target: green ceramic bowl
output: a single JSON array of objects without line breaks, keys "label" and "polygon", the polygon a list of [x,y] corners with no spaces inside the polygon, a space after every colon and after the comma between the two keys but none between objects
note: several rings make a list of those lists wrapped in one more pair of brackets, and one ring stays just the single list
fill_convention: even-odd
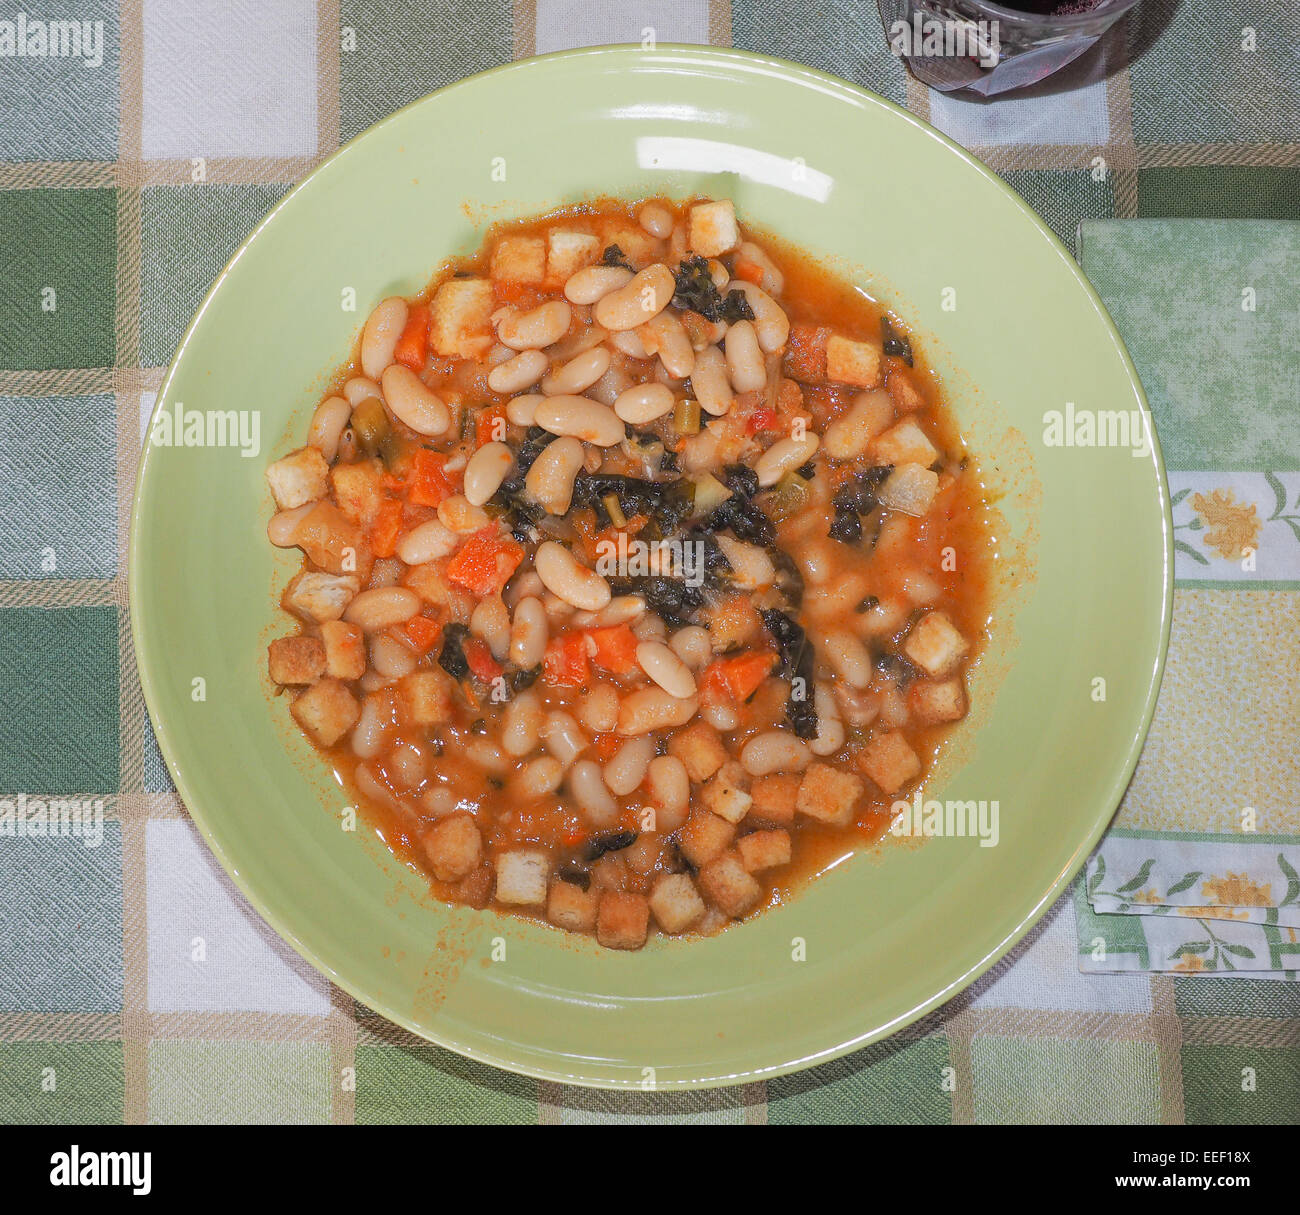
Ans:
[{"label": "green ceramic bowl", "polygon": [[[1169,499],[1158,450],[1044,445],[1048,411],[1137,411],[1144,435],[1150,422],[1132,365],[1101,303],[1052,233],[998,178],[928,126],[872,94],[800,66],[735,51],[592,49],[522,62],[461,82],[401,111],[335,155],[274,209],[223,272],[183,340],[158,401],[158,411],[257,410],[262,448],[149,446],[142,461],[131,531],[132,626],[141,677],[157,735],[179,791],[219,861],[271,926],[320,971],[383,1016],[455,1051],[532,1076],[590,1085],[668,1088],[725,1084],[805,1068],[887,1035],[954,995],[1007,951],[1057,898],[1097,841],[1130,778],[1153,708],[1167,641],[1171,587]],[[642,952],[620,955],[538,925],[439,904],[367,831],[339,828],[347,797],[296,730],[265,677],[265,643],[286,625],[275,599],[297,561],[267,545],[265,464],[299,444],[325,378],[346,356],[369,307],[384,295],[417,291],[446,256],[477,247],[485,224],[605,193],[732,196],[745,217],[813,251],[899,311],[945,376],[962,427],[998,502],[1002,588],[972,692],[975,708],[927,794],[1000,803],[998,845],[943,838],[854,857],[812,884],[792,903],[707,940],[655,940]],[[357,312],[340,307],[346,290],[356,291]]]}]

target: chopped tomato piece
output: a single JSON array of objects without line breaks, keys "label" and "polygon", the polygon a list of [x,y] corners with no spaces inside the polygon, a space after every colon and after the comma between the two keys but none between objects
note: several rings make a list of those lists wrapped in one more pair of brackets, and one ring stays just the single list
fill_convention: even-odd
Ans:
[{"label": "chopped tomato piece", "polygon": [[503,673],[503,668],[494,658],[486,642],[479,638],[470,637],[464,640],[463,649],[468,666],[475,677],[485,682],[490,682]]},{"label": "chopped tomato piece", "polygon": [[638,639],[627,624],[592,629],[587,634],[596,648],[592,659],[596,665],[614,674],[629,674],[638,669],[636,654]]},{"label": "chopped tomato piece", "polygon": [[552,686],[580,687],[586,684],[589,678],[590,666],[586,635],[580,632],[570,632],[551,639],[545,651],[543,681]]},{"label": "chopped tomato piece", "polygon": [[442,633],[442,627],[439,622],[421,614],[413,617],[405,623],[404,630],[413,645],[422,653],[426,653],[436,644]]},{"label": "chopped tomato piece", "polygon": [[425,305],[416,305],[410,309],[407,322],[394,349],[394,361],[404,365],[417,374],[424,369],[428,351],[430,322],[430,308]]},{"label": "chopped tomato piece", "polygon": [[505,585],[523,560],[524,548],[510,537],[500,535],[494,523],[474,533],[449,562],[446,571],[448,579],[480,596],[495,594]]},{"label": "chopped tomato piece", "polygon": [[723,692],[738,702],[743,702],[756,691],[775,665],[778,656],[772,651],[749,651],[738,656],[716,660],[707,667],[703,674],[704,686]]},{"label": "chopped tomato piece", "polygon": [[777,416],[775,412],[764,408],[760,408],[751,413],[747,421],[747,429],[752,434],[777,428]]},{"label": "chopped tomato piece", "polygon": [[626,740],[623,736],[611,732],[609,733],[597,733],[593,739],[593,746],[597,758],[604,760],[610,759],[620,748]]},{"label": "chopped tomato piece", "polygon": [[505,406],[483,407],[475,416],[476,447],[482,447],[489,443],[502,440],[505,434],[506,416]]},{"label": "chopped tomato piece", "polygon": [[413,454],[407,483],[409,500],[417,504],[436,507],[457,491],[459,476],[446,471],[447,456],[422,448]]},{"label": "chopped tomato piece", "polygon": [[389,499],[381,503],[371,530],[371,547],[375,557],[384,558],[392,556],[403,525],[403,506],[401,502]]},{"label": "chopped tomato piece", "polygon": [[738,255],[734,260],[734,276],[761,288],[763,277],[763,270],[762,265]]}]

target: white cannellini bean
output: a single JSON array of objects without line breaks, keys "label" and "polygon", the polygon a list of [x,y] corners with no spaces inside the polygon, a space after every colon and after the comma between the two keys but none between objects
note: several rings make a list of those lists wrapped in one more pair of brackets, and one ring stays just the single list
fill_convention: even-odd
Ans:
[{"label": "white cannellini bean", "polygon": [[738,729],[740,718],[739,711],[730,699],[706,688],[701,697],[700,715],[719,732],[726,733]]},{"label": "white cannellini bean", "polygon": [[820,445],[819,437],[809,430],[802,439],[788,438],[780,440],[767,449],[755,462],[754,467],[760,487],[769,487],[774,485],[787,473],[800,467],[815,455]]},{"label": "white cannellini bean", "polygon": [[535,414],[535,424],[553,434],[574,437],[601,447],[615,446],[626,437],[625,423],[608,407],[584,397],[573,395],[556,395],[538,404]]},{"label": "white cannellini bean", "polygon": [[505,345],[515,350],[535,349],[549,346],[560,340],[568,331],[572,317],[572,308],[568,302],[561,300],[552,300],[526,312],[510,309],[501,316],[497,328],[498,339]]},{"label": "white cannellini bean", "polygon": [[830,685],[821,680],[815,684],[814,706],[817,718],[818,731],[815,739],[809,743],[810,750],[819,757],[829,756],[839,751],[846,741],[846,731],[839,707]]},{"label": "white cannellini bean", "polygon": [[502,719],[501,746],[511,757],[520,758],[536,749],[539,744],[542,725],[545,715],[544,710],[536,689],[530,688],[519,693],[507,703]]},{"label": "white cannellini bean", "polygon": [[587,695],[580,700],[577,711],[581,724],[591,731],[598,733],[607,733],[613,730],[617,722],[619,706],[619,695],[614,686],[604,682],[597,682],[590,687]]},{"label": "white cannellini bean", "polygon": [[389,297],[380,302],[369,316],[363,328],[361,343],[361,364],[365,376],[376,381],[381,374],[392,362],[395,348],[409,315],[409,307],[405,300],[399,297]]},{"label": "white cannellini bean", "polygon": [[525,487],[527,494],[551,515],[561,516],[567,513],[571,502],[576,476],[583,466],[584,450],[582,442],[570,435],[557,439],[546,446],[536,458],[525,477]]},{"label": "white cannellini bean", "polygon": [[723,533],[718,533],[716,539],[740,586],[746,589],[757,589],[771,585],[776,580],[776,567],[764,548],[737,540]]},{"label": "white cannellini bean", "polygon": [[690,790],[689,776],[682,761],[673,756],[658,756],[649,763],[646,779],[649,791],[655,807],[655,830],[666,833],[677,829],[685,822],[689,806]]},{"label": "white cannellini bean", "polygon": [[528,349],[513,355],[493,368],[488,376],[488,386],[494,393],[513,394],[536,383],[547,371],[550,362],[540,349]]},{"label": "white cannellini bean", "polygon": [[772,353],[781,350],[788,340],[790,325],[786,312],[761,288],[743,280],[737,280],[734,284],[746,297],[756,317],[752,323],[760,347],[764,353]]},{"label": "white cannellini bean", "polygon": [[641,596],[635,595],[614,596],[606,607],[594,612],[578,612],[573,615],[573,626],[580,628],[592,628],[613,626],[635,620],[642,615],[645,609],[645,601]]},{"label": "white cannellini bean", "polygon": [[622,287],[600,298],[594,306],[593,315],[596,323],[613,332],[633,329],[645,323],[669,305],[676,288],[674,273],[661,263],[656,263],[642,270]]},{"label": "white cannellini bean", "polygon": [[437,508],[438,520],[452,532],[463,535],[477,531],[488,525],[490,518],[481,506],[471,504],[463,494],[455,494],[444,499]]},{"label": "white cannellini bean", "polygon": [[790,733],[778,730],[772,730],[755,735],[747,741],[741,751],[740,763],[751,776],[767,775],[776,772],[799,772],[804,770],[810,761],[811,754],[806,744]]},{"label": "white cannellini bean", "polygon": [[564,293],[566,298],[576,305],[593,305],[605,296],[627,285],[633,279],[633,272],[625,267],[588,266],[577,271],[565,282]]},{"label": "white cannellini bean", "polygon": [[314,412],[308,431],[308,445],[319,450],[327,463],[333,463],[338,451],[340,436],[350,417],[352,407],[343,396],[331,396],[321,403]]},{"label": "white cannellini bean", "polygon": [[545,398],[541,393],[532,393],[516,396],[507,403],[506,414],[509,421],[514,424],[525,427],[530,427],[535,424],[535,416],[537,407]]},{"label": "white cannellini bean", "polygon": [[298,507],[276,513],[268,523],[267,532],[268,538],[273,545],[283,548],[293,547],[297,543],[296,536],[298,524],[318,504],[314,501]]},{"label": "white cannellini bean", "polygon": [[663,641],[667,635],[667,627],[665,623],[659,616],[652,612],[646,612],[636,618],[631,625],[632,631],[639,641]]},{"label": "white cannellini bean", "polygon": [[521,768],[514,778],[512,788],[515,795],[529,801],[557,792],[564,778],[564,765],[552,756],[547,755],[531,760]]},{"label": "white cannellini bean", "polygon": [[342,394],[349,404],[354,407],[364,400],[373,397],[381,398],[381,391],[377,382],[365,376],[357,376],[349,379],[344,385]]},{"label": "white cannellini bean", "polygon": [[482,506],[494,495],[514,465],[515,457],[514,450],[502,442],[490,442],[479,448],[470,458],[465,468],[463,489],[465,497],[472,506]]},{"label": "white cannellini bean", "polygon": [[652,382],[632,386],[619,394],[613,405],[614,413],[623,421],[632,425],[640,425],[654,420],[671,411],[675,404],[675,398],[670,388],[662,384]]},{"label": "white cannellini bean", "polygon": [[731,409],[734,397],[728,374],[726,358],[718,347],[710,345],[697,354],[691,379],[692,389],[703,410],[713,416],[723,416]]},{"label": "white cannellini bean", "polygon": [[568,775],[569,789],[578,807],[593,826],[604,827],[611,825],[618,817],[618,806],[603,782],[600,765],[592,760],[583,760],[574,764]]},{"label": "white cannellini bean", "polygon": [[538,598],[529,596],[520,600],[515,606],[509,639],[509,659],[521,669],[529,670],[537,666],[543,659],[549,636],[549,624],[544,606]]},{"label": "white cannellini bean", "polygon": [[702,669],[711,660],[711,646],[708,631],[701,627],[692,625],[678,629],[669,639],[668,644],[671,649],[686,666],[694,670]]},{"label": "white cannellini bean", "polygon": [[420,599],[414,590],[403,587],[384,587],[362,591],[352,599],[344,613],[344,618],[369,632],[404,623],[420,611]]},{"label": "white cannellini bean", "polygon": [[469,626],[471,634],[486,642],[494,658],[500,663],[506,659],[510,647],[511,631],[510,615],[501,598],[495,595],[485,597],[476,605],[470,617]]},{"label": "white cannellini bean", "polygon": [[370,639],[369,654],[370,664],[377,673],[386,678],[399,678],[409,674],[415,669],[416,662],[415,657],[407,646],[386,633],[378,633]]},{"label": "white cannellini bean", "polygon": [[641,668],[651,680],[670,694],[679,698],[693,697],[696,692],[695,680],[689,668],[667,645],[657,641],[642,641],[636,648],[636,658]]},{"label": "white cannellini bean", "polygon": [[665,310],[641,327],[642,339],[647,350],[657,354],[664,369],[672,378],[681,379],[691,376],[695,361],[695,351],[680,319],[671,310]]},{"label": "white cannellini bean", "polygon": [[430,519],[403,535],[396,545],[396,555],[408,565],[422,564],[450,554],[454,551],[459,542],[458,536],[436,519]]},{"label": "white cannellini bean", "polygon": [[549,751],[567,767],[588,745],[588,741],[575,718],[571,714],[561,711],[554,711],[547,714],[542,726],[541,735],[544,744]]},{"label": "white cannellini bean", "polygon": [[643,229],[651,235],[660,239],[666,239],[672,234],[674,223],[673,215],[666,207],[658,203],[650,202],[643,205],[638,212],[637,217],[638,222]]},{"label": "white cannellini bean", "polygon": [[872,439],[885,430],[894,418],[894,407],[889,395],[883,388],[859,393],[854,397],[849,409],[827,425],[824,432],[823,443],[827,455],[836,460],[855,459],[865,454]]},{"label": "white cannellini bean", "polygon": [[738,252],[740,257],[759,267],[762,272],[762,281],[759,285],[764,291],[773,295],[779,295],[784,287],[784,275],[762,248],[752,242],[746,241],[741,243]]},{"label": "white cannellini bean", "polygon": [[638,689],[623,698],[620,705],[617,732],[626,736],[635,736],[656,730],[685,725],[695,714],[698,708],[698,697],[677,698],[656,685]]},{"label": "white cannellini bean", "polygon": [[762,353],[757,338],[754,326],[751,322],[742,320],[730,325],[725,340],[725,358],[731,385],[738,394],[762,389],[766,383],[766,374]]},{"label": "white cannellini bean", "polygon": [[576,355],[563,365],[552,370],[543,380],[541,386],[543,394],[548,396],[571,395],[582,393],[600,379],[610,367],[611,354],[608,348],[601,345]]},{"label": "white cannellini bean", "polygon": [[610,586],[603,577],[580,563],[564,545],[554,541],[546,541],[539,546],[534,558],[535,567],[545,587],[560,599],[578,609],[596,611],[607,605],[612,597]]},{"label": "white cannellini bean", "polygon": [[847,632],[835,631],[825,635],[820,646],[820,653],[842,679],[851,687],[858,690],[867,689],[876,674],[868,649],[861,640]]},{"label": "white cannellini bean", "polygon": [[434,436],[444,433],[450,424],[450,412],[442,399],[424,385],[422,381],[405,365],[394,363],[384,370],[380,381],[384,400],[395,417],[421,435]]},{"label": "white cannellini bean", "polygon": [[387,699],[384,694],[372,693],[364,697],[359,715],[351,736],[351,746],[354,754],[363,759],[373,758],[382,748],[385,735],[392,722]]},{"label": "white cannellini bean", "polygon": [[620,332],[611,333],[608,340],[610,344],[614,349],[630,358],[641,360],[646,360],[652,357],[649,351],[645,347],[638,331],[633,329]]},{"label": "white cannellini bean", "polygon": [[620,796],[627,796],[636,790],[645,778],[649,764],[655,755],[655,744],[652,736],[646,735],[630,739],[622,745],[606,763],[603,774],[604,782],[612,792]]}]

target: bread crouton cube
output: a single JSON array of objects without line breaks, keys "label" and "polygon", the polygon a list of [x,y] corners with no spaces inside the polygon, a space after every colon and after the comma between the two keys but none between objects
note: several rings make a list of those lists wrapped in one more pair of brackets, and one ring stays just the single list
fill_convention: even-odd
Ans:
[{"label": "bread crouton cube", "polygon": [[537,849],[521,849],[500,853],[496,860],[496,898],[503,903],[525,906],[545,904],[547,897],[551,863],[547,852]]},{"label": "bread crouton cube", "polygon": [[938,489],[939,479],[938,474],[926,467],[916,463],[907,463],[895,468],[879,489],[877,496],[882,504],[891,509],[917,517],[923,516],[930,508]]},{"label": "bread crouton cube", "polygon": [[451,882],[464,878],[479,867],[482,856],[482,839],[479,826],[470,814],[455,814],[438,821],[424,837],[423,845],[435,877],[440,881]]},{"label": "bread crouton cube", "polygon": [[668,740],[667,753],[683,762],[691,781],[702,782],[712,776],[728,760],[728,753],[715,729],[706,722],[701,721],[685,730],[681,731]]},{"label": "bread crouton cube", "polygon": [[867,388],[876,387],[881,381],[883,352],[881,345],[857,341],[833,334],[828,338],[826,346],[826,375],[828,380],[838,383]]},{"label": "bread crouton cube", "polygon": [[624,221],[605,226],[602,232],[601,250],[611,245],[617,245],[627,263],[638,270],[662,259],[659,252],[661,247],[657,239],[637,225],[629,225]]},{"label": "bread crouton cube", "polygon": [[964,687],[959,676],[943,680],[918,680],[909,688],[908,699],[909,708],[916,719],[927,724],[950,722],[962,719],[967,713],[967,702]]},{"label": "bread crouton cube", "polygon": [[739,244],[740,234],[733,203],[728,199],[698,204],[690,208],[688,219],[688,244],[691,252],[707,258],[716,257],[735,248]]},{"label": "bread crouton cube", "polygon": [[804,384],[816,386],[825,385],[827,378],[827,347],[831,334],[830,329],[797,322],[791,325],[785,353],[782,362],[783,373],[791,379]]},{"label": "bread crouton cube", "polygon": [[950,673],[958,664],[969,648],[966,640],[943,611],[930,611],[914,625],[904,643],[903,650],[907,657],[932,677],[941,677]]},{"label": "bread crouton cube", "polygon": [[824,823],[840,826],[847,825],[852,819],[854,808],[865,787],[859,778],[824,763],[812,763],[804,773],[796,799],[796,809],[800,813]]},{"label": "bread crouton cube", "polygon": [[277,684],[292,685],[313,683],[325,673],[325,647],[318,638],[304,635],[280,638],[271,642],[268,648],[268,662],[270,677]]},{"label": "bread crouton cube", "polygon": [[494,883],[494,873],[491,865],[482,862],[479,866],[455,885],[454,894],[455,900],[467,906],[482,909],[488,905],[492,895]]},{"label": "bread crouton cube", "polygon": [[877,436],[870,444],[870,451],[877,464],[898,466],[911,463],[927,468],[934,463],[940,453],[913,417],[908,417]]},{"label": "bread crouton cube", "polygon": [[490,329],[490,316],[495,307],[495,297],[492,282],[483,278],[450,279],[439,286],[433,298],[431,310],[430,342],[435,352],[445,357],[478,358],[489,349],[493,341]]},{"label": "bread crouton cube", "polygon": [[304,571],[293,578],[287,586],[281,601],[285,609],[307,621],[321,622],[339,619],[348,605],[360,590],[360,580],[354,575],[340,576],[310,571]]},{"label": "bread crouton cube", "polygon": [[336,464],[331,470],[330,479],[335,499],[343,515],[360,527],[368,529],[374,524],[383,501],[383,466],[377,459],[347,464]]},{"label": "bread crouton cube", "polygon": [[553,229],[548,233],[546,269],[548,279],[560,285],[579,270],[593,263],[600,257],[602,250],[600,239],[594,235],[565,229]]},{"label": "bread crouton cube", "polygon": [[340,620],[322,622],[320,631],[324,648],[325,670],[329,676],[342,680],[353,680],[361,678],[365,671],[367,660],[362,630],[357,626]]},{"label": "bread crouton cube", "polygon": [[640,949],[645,943],[649,924],[649,906],[645,897],[639,894],[619,891],[606,891],[601,895],[597,916],[597,940],[605,948],[628,950]]},{"label": "bread crouton cube", "polygon": [[797,793],[802,779],[796,774],[777,773],[756,779],[753,783],[750,791],[753,802],[749,816],[778,825],[790,825],[794,823]]},{"label": "bread crouton cube", "polygon": [[399,685],[408,715],[412,723],[423,726],[438,725],[449,720],[452,710],[452,679],[440,669],[416,671],[403,677]]},{"label": "bread crouton cube", "polygon": [[358,701],[344,684],[335,679],[323,678],[293,701],[290,710],[295,720],[317,745],[327,747],[334,745],[356,724],[360,711]]},{"label": "bread crouton cube", "polygon": [[734,824],[703,809],[692,812],[680,833],[679,845],[682,855],[692,864],[698,867],[714,859],[729,847],[735,833]]},{"label": "bread crouton cube", "polygon": [[683,872],[662,875],[656,882],[649,897],[649,906],[659,927],[666,933],[676,934],[686,930],[699,920],[706,908],[690,876]]},{"label": "bread crouton cube", "polygon": [[338,575],[356,572],[364,565],[369,566],[370,556],[364,532],[327,498],[316,503],[299,522],[295,537],[296,542],[312,563],[329,573]]},{"label": "bread crouton cube", "polygon": [[546,245],[542,237],[529,235],[511,235],[500,238],[491,254],[490,277],[495,281],[530,283],[540,283],[546,278]]},{"label": "bread crouton cube", "polygon": [[589,932],[595,926],[600,895],[600,891],[592,886],[584,890],[581,886],[556,877],[551,883],[547,906],[547,919],[556,926],[574,932]]},{"label": "bread crouton cube", "polygon": [[878,734],[871,738],[858,757],[859,765],[870,779],[886,794],[896,793],[920,774],[922,767],[920,759],[900,732],[893,731]]},{"label": "bread crouton cube", "polygon": [[742,916],[758,902],[762,895],[762,888],[746,869],[737,853],[727,851],[700,869],[698,876],[699,885],[706,898],[725,914],[734,918]]},{"label": "bread crouton cube", "polygon": [[781,829],[755,831],[740,838],[737,843],[737,851],[743,865],[751,873],[788,864],[792,856],[792,845],[789,833]]},{"label": "bread crouton cube", "polygon": [[738,823],[750,810],[752,799],[747,789],[748,777],[741,765],[734,761],[729,761],[705,784],[700,793],[700,803],[703,808],[732,824]]},{"label": "bread crouton cube", "polygon": [[278,508],[282,510],[293,509],[322,498],[327,491],[329,467],[320,451],[313,447],[304,447],[273,463],[264,472]]},{"label": "bread crouton cube", "polygon": [[927,402],[912,372],[905,367],[895,366],[889,370],[886,381],[886,388],[898,413],[906,413],[924,408]]}]

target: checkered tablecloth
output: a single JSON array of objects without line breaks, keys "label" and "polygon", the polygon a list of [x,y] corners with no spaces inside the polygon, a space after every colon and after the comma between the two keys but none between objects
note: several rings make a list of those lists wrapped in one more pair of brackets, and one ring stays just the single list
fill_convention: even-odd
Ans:
[{"label": "checkered tablecloth", "polygon": [[[976,152],[1022,193],[1072,247],[1080,218],[1157,216],[1300,217],[1300,16],[1294,6],[1144,0],[1139,17],[1033,97],[981,105],[933,93],[910,78],[887,49],[871,0],[641,0],[597,5],[576,0],[445,0],[402,6],[379,0],[63,0],[0,7],[0,796],[103,798],[106,818],[98,847],[32,838],[0,838],[0,1121],[578,1121],[655,1118],[717,1122],[870,1121],[1293,1122],[1300,1106],[1300,997],[1294,984],[1246,979],[1079,973],[1075,897],[1065,898],[1012,956],[952,1003],[886,1042],[806,1074],[714,1093],[627,1097],[536,1083],[467,1062],[404,1034],[359,1006],[304,964],[246,907],[199,840],[171,786],[150,732],[132,660],[126,604],[126,524],[142,430],[176,341],[214,275],[255,221],[320,159],[397,107],[466,74],[531,54],[584,44],[647,39],[725,44],[777,54],[837,73],[906,106]],[[81,58],[4,55],[5,25],[19,14],[90,22]]]}]

